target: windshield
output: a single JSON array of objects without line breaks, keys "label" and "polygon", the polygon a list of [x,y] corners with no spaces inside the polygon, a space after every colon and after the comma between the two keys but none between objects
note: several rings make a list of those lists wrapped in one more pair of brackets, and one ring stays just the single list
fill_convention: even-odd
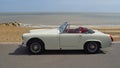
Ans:
[{"label": "windshield", "polygon": [[63,33],[66,28],[68,24],[66,21],[65,23],[60,26],[59,29],[60,33]]}]

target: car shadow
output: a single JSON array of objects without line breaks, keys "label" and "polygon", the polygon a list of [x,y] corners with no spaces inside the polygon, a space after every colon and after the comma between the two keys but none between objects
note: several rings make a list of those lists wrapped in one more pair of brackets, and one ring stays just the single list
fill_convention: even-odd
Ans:
[{"label": "car shadow", "polygon": [[[83,51],[85,50],[45,50],[44,53],[40,54],[36,54],[38,55],[90,55],[92,54],[87,54]],[[13,52],[8,54],[11,55],[35,55],[35,54],[31,54],[26,47],[22,47],[20,44],[19,47]],[[102,51],[101,51],[96,54],[106,54]]]}]

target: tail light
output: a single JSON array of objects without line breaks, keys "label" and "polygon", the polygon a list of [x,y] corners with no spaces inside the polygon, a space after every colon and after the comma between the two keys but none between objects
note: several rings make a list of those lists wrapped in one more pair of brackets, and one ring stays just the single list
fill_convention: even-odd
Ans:
[{"label": "tail light", "polygon": [[113,37],[110,35],[111,41],[114,41]]}]

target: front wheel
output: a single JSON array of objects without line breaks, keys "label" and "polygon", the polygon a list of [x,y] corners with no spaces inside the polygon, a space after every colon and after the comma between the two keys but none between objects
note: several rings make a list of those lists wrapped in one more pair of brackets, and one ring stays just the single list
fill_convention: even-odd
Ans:
[{"label": "front wheel", "polygon": [[96,42],[89,42],[85,44],[84,49],[85,52],[91,54],[97,53],[100,49],[100,44],[99,44]]},{"label": "front wheel", "polygon": [[43,48],[39,41],[35,41],[30,43],[28,48],[31,53],[34,54],[38,54],[43,52]]}]

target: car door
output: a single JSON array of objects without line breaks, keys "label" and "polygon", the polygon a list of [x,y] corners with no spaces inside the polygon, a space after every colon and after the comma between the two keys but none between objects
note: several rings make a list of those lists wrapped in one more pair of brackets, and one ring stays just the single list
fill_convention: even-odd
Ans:
[{"label": "car door", "polygon": [[78,49],[78,48],[80,45],[80,41],[81,35],[77,33],[61,33],[59,36],[60,43],[59,41],[60,47],[62,49]]}]

